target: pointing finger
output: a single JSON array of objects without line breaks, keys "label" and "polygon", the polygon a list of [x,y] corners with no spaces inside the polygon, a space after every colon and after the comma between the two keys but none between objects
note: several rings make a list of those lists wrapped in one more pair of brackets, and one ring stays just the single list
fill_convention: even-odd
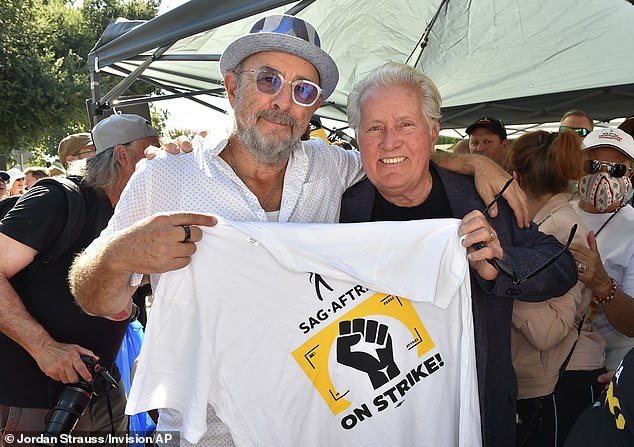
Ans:
[{"label": "pointing finger", "polygon": [[171,224],[176,226],[185,225],[191,225],[212,226],[216,225],[218,221],[216,217],[212,214],[194,213],[177,213],[169,215],[168,220]]}]

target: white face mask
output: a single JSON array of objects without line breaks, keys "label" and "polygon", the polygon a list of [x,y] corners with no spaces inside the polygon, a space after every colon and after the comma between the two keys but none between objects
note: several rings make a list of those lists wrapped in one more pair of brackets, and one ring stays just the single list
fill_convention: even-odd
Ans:
[{"label": "white face mask", "polygon": [[599,212],[603,212],[614,204],[623,202],[629,195],[630,190],[632,190],[632,184],[630,178],[626,176],[617,178],[611,177],[607,172],[597,172],[597,173],[586,175],[579,180],[578,187],[581,198],[583,201],[595,207]]}]

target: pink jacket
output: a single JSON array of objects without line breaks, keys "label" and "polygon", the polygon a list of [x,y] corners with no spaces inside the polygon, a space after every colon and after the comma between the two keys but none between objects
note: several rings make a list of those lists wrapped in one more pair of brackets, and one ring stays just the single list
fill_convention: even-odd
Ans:
[{"label": "pink jacket", "polygon": [[[605,341],[598,331],[588,319],[592,292],[580,281],[563,296],[537,303],[514,301],[513,310],[512,347],[513,365],[516,372],[518,384],[518,399],[522,399],[544,396],[552,392],[558,380],[559,370],[577,338],[579,321],[585,316],[584,324],[566,370],[594,370],[604,366],[605,352]],[[542,232],[553,235],[563,243],[567,240],[571,228],[576,222],[578,226],[574,242],[587,245],[587,228],[571,206],[564,194],[557,194],[550,199],[537,214],[534,219]]]}]

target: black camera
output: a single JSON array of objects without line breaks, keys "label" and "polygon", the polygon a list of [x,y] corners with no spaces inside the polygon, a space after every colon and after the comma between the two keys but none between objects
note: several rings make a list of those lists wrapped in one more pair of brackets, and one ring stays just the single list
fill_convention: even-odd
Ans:
[{"label": "black camera", "polygon": [[66,386],[62,392],[47,424],[42,437],[53,441],[42,445],[60,445],[60,435],[64,434],[68,435],[73,429],[88,406],[93,396],[97,396],[105,394],[111,388],[117,388],[117,383],[105,367],[98,363],[94,357],[81,355],[81,358],[92,376],[92,380],[88,382],[82,379],[77,383]]}]

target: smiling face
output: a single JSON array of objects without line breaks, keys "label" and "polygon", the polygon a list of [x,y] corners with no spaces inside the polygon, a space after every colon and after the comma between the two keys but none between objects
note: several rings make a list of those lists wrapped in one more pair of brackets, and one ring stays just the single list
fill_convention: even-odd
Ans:
[{"label": "smiling face", "polygon": [[250,151],[255,158],[267,164],[275,164],[287,159],[291,149],[298,144],[313,114],[322,102],[321,97],[313,106],[307,107],[296,104],[293,100],[291,86],[285,83],[276,95],[261,93],[256,86],[255,74],[249,70],[259,71],[262,67],[281,74],[286,81],[307,80],[319,84],[318,72],[314,66],[300,57],[280,52],[259,52],[245,59],[240,66],[240,74],[229,72],[225,79],[229,101],[234,109],[237,133],[246,150]]},{"label": "smiling face", "polygon": [[10,190],[10,195],[19,195],[24,194],[25,190],[25,179],[26,178],[22,177],[14,181]]},{"label": "smiling face", "polygon": [[413,87],[397,85],[389,87],[381,87],[368,92],[362,100],[360,111],[360,121],[357,134],[363,166],[368,177],[384,198],[397,205],[411,207],[424,202],[430,192],[432,182],[429,170],[429,162],[439,131],[439,122],[434,120],[431,130],[423,112],[423,101],[421,93]]}]

